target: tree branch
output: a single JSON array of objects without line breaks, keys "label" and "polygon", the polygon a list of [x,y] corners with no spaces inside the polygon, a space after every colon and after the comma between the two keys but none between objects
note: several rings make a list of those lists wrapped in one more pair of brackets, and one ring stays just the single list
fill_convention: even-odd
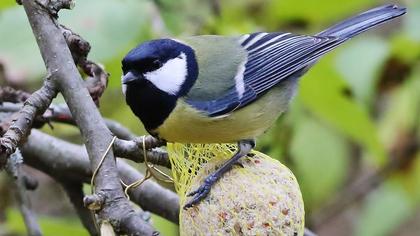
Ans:
[{"label": "tree branch", "polygon": [[[86,151],[82,146],[73,144],[51,136],[36,130],[32,130],[31,134],[28,138],[26,143],[22,145],[21,150],[24,157],[25,163],[55,178],[64,179],[68,181],[89,183],[92,171],[89,167],[89,160]],[[145,182],[140,186],[129,191],[130,200],[139,205],[143,209],[161,216],[177,224],[178,224],[179,204],[178,196],[173,192],[162,187],[158,184],[150,180]],[[137,170],[126,163],[122,160],[117,159],[117,163],[119,176],[125,183],[131,183],[144,177]]]},{"label": "tree branch", "polygon": [[3,102],[22,103],[27,100],[30,96],[30,94],[19,90],[14,89],[8,86],[0,86],[0,104],[4,103]]},{"label": "tree branch", "polygon": [[39,114],[43,114],[50,104],[57,93],[56,89],[53,83],[48,79],[48,78],[45,82],[43,87],[31,95],[24,104],[23,108],[20,110],[19,114],[13,124],[9,128],[0,140],[0,169],[5,163],[7,158],[10,154],[14,153],[22,138],[26,136],[30,130],[35,117]]},{"label": "tree branch", "polygon": [[136,162],[144,162],[143,147],[143,138],[147,139],[145,140],[146,153],[148,162],[158,165],[164,166],[171,169],[171,164],[168,155],[165,151],[159,149],[147,150],[164,145],[165,143],[150,136],[144,136],[142,137],[138,137],[133,139],[129,141],[120,139],[117,139],[114,144],[114,151],[117,156],[123,157],[132,160]]},{"label": "tree branch", "polygon": [[105,71],[103,67],[96,63],[87,59],[89,53],[91,48],[90,44],[79,35],[75,33],[67,27],[60,25],[62,31],[65,39],[70,50],[75,63],[82,69],[84,73],[90,77],[84,82],[92,98],[97,106],[99,106],[99,100],[106,88],[107,87],[109,74]]},{"label": "tree branch", "polygon": [[[116,156],[134,161],[135,162],[144,162],[142,143],[143,136],[141,137],[135,137],[129,130],[119,123],[115,121],[107,119],[104,119],[107,126],[113,134],[120,138],[114,142],[114,151]],[[61,104],[59,105],[51,105],[47,111],[43,115],[36,118],[37,127],[42,127],[43,124],[47,122],[55,122],[64,123],[72,125],[76,125],[67,106]],[[166,144],[165,143],[150,136],[145,136],[146,140],[145,145],[147,149],[147,154],[148,162],[166,167],[171,169],[171,164],[168,156],[166,152],[156,147],[160,147]],[[18,104],[4,103],[0,105],[0,112],[18,112],[21,106]]]},{"label": "tree branch", "polygon": [[124,196],[122,188],[118,180],[118,174],[113,152],[112,150],[105,154],[106,147],[111,143],[112,137],[111,132],[108,130],[87,90],[79,73],[73,61],[71,53],[63,36],[61,29],[54,19],[45,8],[38,1],[28,0],[21,0],[39,47],[43,60],[52,79],[57,85],[64,98],[81,133],[84,140],[91,164],[91,170],[96,170],[104,154],[103,162],[96,175],[94,191],[104,193],[106,197],[101,210],[97,211],[100,220],[110,222],[117,232],[132,235],[154,235],[158,234],[150,225],[146,223],[136,211],[132,207],[129,202]]},{"label": "tree branch", "polygon": [[20,211],[24,220],[28,235],[31,236],[42,236],[41,230],[37,222],[35,214],[31,211],[31,205],[27,193],[27,188],[25,178],[21,170],[23,159],[18,148],[11,156],[8,160],[6,168],[10,176],[14,179],[13,184],[14,182],[14,188],[15,194]]},{"label": "tree branch", "polygon": [[83,225],[88,231],[91,236],[95,236],[99,235],[99,233],[96,228],[95,223],[92,212],[85,208],[83,202],[84,195],[83,190],[83,186],[81,182],[74,182],[66,180],[59,180],[59,181],[63,187],[66,192],[78,215]]}]

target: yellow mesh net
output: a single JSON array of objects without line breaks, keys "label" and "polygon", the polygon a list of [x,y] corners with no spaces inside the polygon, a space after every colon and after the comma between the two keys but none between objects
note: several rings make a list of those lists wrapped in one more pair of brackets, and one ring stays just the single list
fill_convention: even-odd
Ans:
[{"label": "yellow mesh net", "polygon": [[248,156],[241,158],[238,164],[221,177],[212,188],[210,193],[200,204],[186,210],[181,208],[190,199],[185,196],[200,186],[207,175],[213,172],[235,153],[238,145],[230,144],[190,144],[168,143],[167,149],[172,165],[172,171],[176,190],[180,198],[181,210],[180,215],[180,235],[303,235],[304,227],[304,208],[301,193],[297,182],[291,171],[279,162],[260,152],[252,151]]}]

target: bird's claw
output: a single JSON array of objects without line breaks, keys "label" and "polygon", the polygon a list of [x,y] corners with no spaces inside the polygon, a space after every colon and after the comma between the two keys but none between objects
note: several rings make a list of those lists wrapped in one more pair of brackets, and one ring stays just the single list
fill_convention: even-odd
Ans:
[{"label": "bird's claw", "polygon": [[190,197],[195,195],[200,192],[201,187],[201,185],[199,189],[198,187],[198,189],[187,194],[187,197]]},{"label": "bird's claw", "polygon": [[192,200],[191,200],[183,206],[184,210],[185,210],[195,205],[205,198],[209,193],[213,184],[217,181],[217,177],[211,175],[207,177],[204,182],[198,189],[191,192],[186,195],[189,197],[194,196]]},{"label": "bird's claw", "polygon": [[218,169],[207,177],[204,182],[197,190],[191,192],[186,196],[190,197],[193,196],[193,199],[188,202],[183,208],[186,209],[191,207],[197,204],[208,195],[210,191],[213,184],[225,173],[230,170],[233,164],[237,163],[238,159],[248,154],[255,145],[255,140],[243,140],[238,143],[238,150],[236,154],[230,159],[226,162]]}]

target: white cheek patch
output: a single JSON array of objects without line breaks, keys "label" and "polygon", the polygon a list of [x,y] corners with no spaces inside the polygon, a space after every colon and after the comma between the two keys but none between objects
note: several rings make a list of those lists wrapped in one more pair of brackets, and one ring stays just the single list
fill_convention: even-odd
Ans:
[{"label": "white cheek patch", "polygon": [[180,90],[187,77],[188,73],[187,68],[187,59],[185,54],[181,53],[178,57],[168,60],[163,66],[156,70],[144,74],[145,79],[149,80],[152,83],[159,89],[167,93],[172,95],[176,95]]}]

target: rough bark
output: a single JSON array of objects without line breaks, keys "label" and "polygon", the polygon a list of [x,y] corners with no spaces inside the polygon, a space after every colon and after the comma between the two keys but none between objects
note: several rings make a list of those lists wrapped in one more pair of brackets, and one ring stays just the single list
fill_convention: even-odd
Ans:
[{"label": "rough bark", "polygon": [[5,134],[0,139],[0,169],[6,163],[8,156],[15,152],[17,147],[21,141],[28,133],[32,127],[32,123],[37,115],[44,113],[51,103],[52,99],[56,96],[57,92],[53,82],[48,79],[45,82],[43,87],[34,93],[28,98],[24,104],[23,108],[21,109],[9,128],[7,130]]},{"label": "rough bark", "polygon": [[[73,144],[51,136],[36,130],[32,130],[31,134],[28,138],[27,142],[21,148],[25,163],[56,178],[74,182],[82,182],[89,183],[92,171],[89,166],[89,160],[86,151],[82,146]],[[158,184],[149,180],[142,185],[129,191],[130,200],[139,205],[143,209],[161,216],[177,224],[178,224],[179,204],[178,196],[173,192],[162,187]],[[125,183],[131,183],[144,177],[143,175],[134,168],[123,161],[118,159],[117,164],[119,176]]]},{"label": "rough bark", "polygon": [[80,130],[89,155],[91,170],[95,170],[101,161],[103,155],[105,155],[94,181],[94,191],[96,194],[101,193],[106,197],[101,209],[96,212],[100,221],[110,222],[117,232],[132,235],[154,235],[158,234],[151,225],[145,222],[141,217],[133,208],[125,197],[118,177],[118,173],[114,157],[113,151],[105,152],[112,139],[112,135],[98,111],[77,69],[60,27],[47,7],[38,1],[28,0],[22,0],[23,5],[48,72],[51,76],[51,80],[56,83],[59,90],[62,94],[71,112],[72,116]]},{"label": "rough bark", "polygon": [[27,231],[28,236],[42,236],[42,232],[38,223],[35,215],[31,208],[31,204],[27,190],[28,188],[26,183],[25,176],[22,169],[23,159],[19,150],[17,149],[11,156],[8,160],[6,167],[7,171],[14,181],[13,182],[14,190],[18,206],[23,218]]}]

